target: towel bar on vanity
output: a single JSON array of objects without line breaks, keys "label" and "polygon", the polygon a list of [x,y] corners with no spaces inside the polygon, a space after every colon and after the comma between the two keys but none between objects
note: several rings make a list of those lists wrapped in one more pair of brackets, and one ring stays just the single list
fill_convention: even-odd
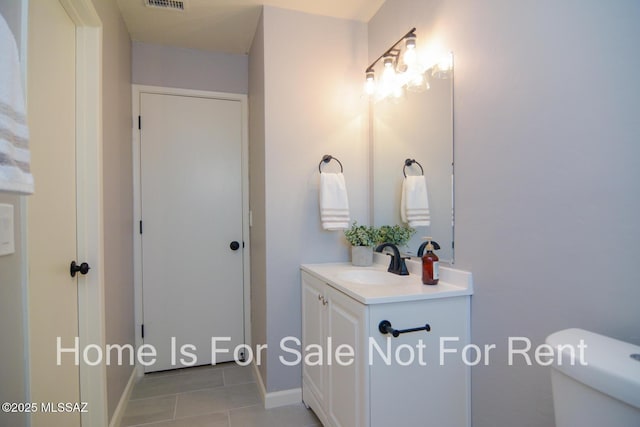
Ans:
[{"label": "towel bar on vanity", "polygon": [[343,170],[343,166],[341,162],[336,158],[330,155],[324,155],[322,159],[319,164],[318,168],[320,173],[322,173],[322,171],[321,167],[323,162],[325,163],[329,163],[331,160],[335,160],[339,164],[341,169],[340,171],[342,174]]},{"label": "towel bar on vanity", "polygon": [[379,323],[378,328],[381,334],[391,334],[392,336],[397,338],[400,334],[412,332],[423,331],[423,330],[428,332],[432,330],[429,324],[426,324],[423,326],[401,330],[394,329],[391,324],[388,320],[384,320]]},{"label": "towel bar on vanity", "polygon": [[417,160],[413,159],[406,159],[404,165],[403,169],[403,173],[405,178],[407,177],[406,172],[406,168],[411,166],[415,163],[416,164],[420,167],[421,173],[421,175],[424,175],[424,170],[422,166]]}]

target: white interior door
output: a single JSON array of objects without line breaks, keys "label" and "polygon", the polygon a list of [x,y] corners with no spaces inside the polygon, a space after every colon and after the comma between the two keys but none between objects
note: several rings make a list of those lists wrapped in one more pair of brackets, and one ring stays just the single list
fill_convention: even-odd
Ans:
[{"label": "white interior door", "polygon": [[[56,338],[60,337],[65,347],[72,347],[78,334],[78,279],[70,277],[69,264],[77,256],[76,213],[75,107],[76,27],[58,1],[44,0],[30,0],[29,12],[28,111],[32,168],[36,185],[35,194],[28,198],[28,246],[30,391],[32,402],[80,402],[79,367],[75,365],[73,356],[64,357],[59,367],[56,362]],[[33,426],[50,426],[71,427],[80,425],[80,413],[48,414],[39,411],[31,414]]]},{"label": "white interior door", "polygon": [[[91,0],[28,0],[28,27],[27,100],[32,168],[36,183],[35,194],[27,198],[27,235],[30,402],[87,402],[91,410],[83,413],[46,413],[41,410],[32,414],[31,426],[102,426],[107,424],[106,391],[106,370],[104,364],[92,366],[81,357],[77,366],[73,353],[63,353],[59,365],[57,361],[57,337],[61,339],[61,348],[73,348],[78,337],[80,354],[89,343],[104,345],[104,313],[102,257],[101,140],[100,116],[101,112],[101,23]],[[70,277],[71,260],[90,263],[91,272]]]},{"label": "white interior door", "polygon": [[[215,354],[217,363],[232,360],[234,347],[245,342],[244,333],[242,139],[242,105],[240,101],[141,92],[140,101],[141,124],[140,137],[140,190],[142,225],[142,284],[144,343],[152,345],[157,351],[157,362],[144,368],[146,372],[212,363],[212,338],[220,338],[216,348],[230,352]],[[237,242],[237,249],[231,249],[232,242]]]}]

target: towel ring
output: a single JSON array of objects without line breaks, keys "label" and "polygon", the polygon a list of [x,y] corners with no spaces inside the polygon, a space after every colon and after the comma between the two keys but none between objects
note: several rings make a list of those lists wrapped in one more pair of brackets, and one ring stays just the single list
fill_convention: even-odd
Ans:
[{"label": "towel ring", "polygon": [[329,163],[331,160],[335,160],[339,164],[341,169],[341,174],[343,171],[343,166],[341,162],[336,158],[330,155],[324,155],[318,167],[320,173],[322,173],[322,171],[321,167],[323,162],[325,163]]},{"label": "towel ring", "polygon": [[407,177],[406,172],[406,168],[411,166],[415,163],[416,164],[420,167],[421,173],[421,175],[424,175],[424,170],[422,166],[419,162],[414,159],[406,159],[405,162],[403,169],[403,174],[405,178]]}]

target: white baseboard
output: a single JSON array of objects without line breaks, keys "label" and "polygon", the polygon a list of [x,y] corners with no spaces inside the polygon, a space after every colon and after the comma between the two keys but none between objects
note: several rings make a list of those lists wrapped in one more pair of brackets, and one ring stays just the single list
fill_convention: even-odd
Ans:
[{"label": "white baseboard", "polygon": [[282,390],[282,391],[267,393],[264,398],[264,405],[265,409],[273,408],[295,404],[302,403],[302,388],[295,388],[297,389]]},{"label": "white baseboard", "polygon": [[127,384],[122,394],[118,404],[110,421],[109,427],[120,427],[121,421],[125,411],[134,386],[138,377],[138,370],[134,368],[129,379]]},{"label": "white baseboard", "polygon": [[256,364],[252,362],[253,372],[259,391],[265,409],[269,409],[284,406],[300,403],[302,402],[302,389],[298,388],[267,393],[260,373]]}]

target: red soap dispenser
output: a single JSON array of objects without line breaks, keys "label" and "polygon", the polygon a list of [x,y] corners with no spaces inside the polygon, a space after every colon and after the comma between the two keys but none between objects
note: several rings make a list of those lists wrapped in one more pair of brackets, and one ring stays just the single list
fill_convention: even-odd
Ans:
[{"label": "red soap dispenser", "polygon": [[428,285],[436,285],[439,280],[439,259],[434,252],[434,245],[432,244],[431,237],[427,237],[426,251],[422,259],[422,280],[423,284]]}]

